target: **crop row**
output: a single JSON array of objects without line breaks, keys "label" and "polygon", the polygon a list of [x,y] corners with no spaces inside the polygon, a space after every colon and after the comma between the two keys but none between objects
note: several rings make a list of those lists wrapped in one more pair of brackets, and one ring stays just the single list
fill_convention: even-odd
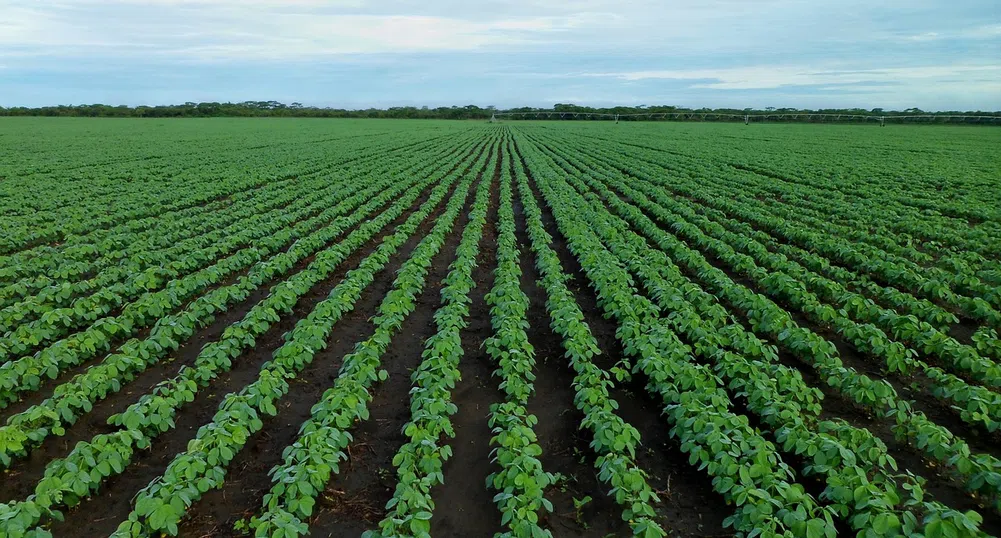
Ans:
[{"label": "crop row", "polygon": [[[81,414],[89,411],[94,402],[120,390],[128,380],[179,346],[193,334],[196,327],[209,324],[216,313],[249,296],[252,291],[277,276],[291,270],[296,264],[314,254],[330,241],[364,220],[366,216],[392,199],[403,188],[397,187],[372,198],[373,194],[391,186],[391,180],[362,190],[349,197],[343,203],[326,210],[334,215],[355,211],[348,215],[334,218],[330,224],[299,240],[288,250],[267,260],[261,260],[245,275],[229,286],[221,287],[195,301],[179,314],[161,318],[146,339],[132,341],[94,367],[57,387],[50,398],[10,417],[6,426],[0,428],[0,439],[6,441],[0,447],[4,465],[8,465],[10,456],[23,452],[25,445],[38,443],[50,434],[61,435],[67,424],[72,424]],[[426,161],[416,172],[417,177],[433,165]],[[238,330],[236,336],[248,346],[253,346],[253,340],[240,335]]]},{"label": "crop row", "polygon": [[526,225],[532,250],[536,255],[536,265],[541,275],[540,284],[547,292],[547,310],[550,316],[552,330],[561,336],[565,355],[574,371],[575,405],[585,415],[580,427],[589,429],[593,437],[591,447],[597,456],[595,463],[600,479],[612,487],[609,492],[623,508],[622,518],[629,523],[634,535],[649,538],[667,536],[667,532],[656,522],[655,504],[661,501],[647,481],[647,474],[636,464],[636,452],[641,443],[640,433],[616,413],[618,403],[610,397],[609,389],[614,385],[609,373],[595,365],[592,359],[600,353],[597,341],[584,320],[584,315],[567,285],[569,277],[563,270],[557,254],[549,247],[553,239],[543,225],[541,213],[522,168],[515,165],[519,193],[526,216]]},{"label": "crop row", "polygon": [[435,508],[431,492],[434,487],[444,483],[443,464],[453,455],[449,440],[456,436],[450,417],[458,410],[451,398],[451,392],[461,377],[459,364],[464,354],[461,331],[467,327],[471,300],[469,295],[476,285],[473,275],[479,253],[479,245],[483,235],[492,181],[484,176],[478,186],[469,219],[440,292],[441,305],[434,314],[436,332],[425,340],[420,363],[411,376],[413,387],[410,393],[410,419],[402,428],[407,440],[399,449],[391,462],[396,469],[397,483],[393,496],[386,505],[387,514],[380,522],[377,530],[362,535],[371,538],[412,537],[425,538],[430,536],[430,524]]},{"label": "crop row", "polygon": [[[189,253],[211,247],[216,249],[216,258],[248,243],[246,236],[240,241],[229,240],[242,230],[255,230],[271,220],[283,220],[283,213],[311,207],[308,202],[321,200],[325,193],[337,192],[345,184],[371,171],[372,156],[349,165],[339,164],[337,181],[331,181],[323,174],[298,178],[294,181],[276,181],[253,193],[241,193],[230,198],[229,203],[209,210],[193,212],[183,216],[160,217],[155,234],[125,232],[96,243],[87,243],[65,249],[59,253],[29,259],[44,262],[37,270],[52,277],[28,276],[4,288],[7,306],[0,312],[0,333],[19,325],[20,331],[26,330],[25,324],[40,317],[50,317],[68,329],[85,321],[91,321],[141,294],[156,289],[197,267],[187,259]],[[91,261],[75,261],[65,254],[85,255],[101,253],[100,257]],[[33,346],[51,337],[42,332],[31,330]],[[96,302],[78,299],[83,295],[96,292],[105,298]],[[27,270],[28,262],[9,269]],[[193,258],[198,261],[214,259],[199,255]],[[426,148],[413,148],[431,150],[436,145],[429,142]],[[38,293],[24,297],[29,291]]]},{"label": "crop row", "polygon": [[[722,293],[729,303],[748,313],[755,330],[766,333],[812,365],[822,359],[828,366],[820,372],[827,382],[862,404],[882,400],[888,408],[879,411],[897,418],[899,434],[908,436],[914,443],[969,477],[971,488],[987,492],[993,497],[990,477],[996,464],[986,455],[970,455],[969,447],[957,440],[942,427],[931,423],[921,414],[913,412],[907,404],[894,399],[892,387],[885,383],[879,384],[849,369],[844,369],[836,358],[837,352],[830,343],[798,327],[772,303],[736,285],[699,255],[692,253],[687,246],[664,232],[636,210],[619,201],[607,190],[602,190],[604,200],[612,205],[612,209],[634,224],[674,259],[688,265],[690,274],[694,274],[715,293]],[[975,529],[980,515],[945,511],[943,506],[924,506],[928,513],[926,523],[933,525],[944,525],[967,530]],[[655,212],[657,208],[642,197],[631,192],[634,203],[643,203],[643,208]],[[655,267],[663,266],[664,260],[645,260]],[[679,226],[677,218],[670,218],[674,230],[687,229]],[[626,192],[626,186],[622,183],[614,182],[615,187]],[[857,439],[865,438],[867,432],[858,432]],[[693,342],[705,342],[693,338]],[[659,289],[654,293],[665,293]]]},{"label": "crop row", "polygon": [[[700,254],[691,250],[689,246],[668,233],[652,238],[673,260],[683,262],[690,274],[697,275],[702,283],[748,317],[755,332],[767,335],[812,367],[830,387],[873,413],[894,420],[897,435],[956,473],[970,489],[993,501],[998,509],[1001,462],[991,455],[973,453],[967,443],[943,426],[935,423],[898,396],[892,386],[884,380],[876,381],[842,365],[835,345],[809,330],[800,328],[783,309],[766,298],[734,284],[728,276],[714,267]],[[694,234],[686,237],[704,249],[710,242],[698,239],[699,229],[681,221],[640,194],[630,191],[623,181],[614,185],[622,192],[630,192],[634,201],[676,231]],[[754,268],[753,262],[724,250],[713,252],[723,262],[734,268],[745,267]],[[780,288],[764,287],[769,296],[785,290],[796,290],[796,284],[787,280],[775,280]],[[646,217],[634,211],[621,216],[633,222],[642,222]],[[643,225],[640,230],[658,229],[656,225]],[[964,393],[954,392],[950,398],[963,398]],[[967,418],[976,418],[971,411]]]},{"label": "crop row", "polygon": [[[870,530],[870,535],[890,536],[931,526],[956,528],[976,535],[979,515],[964,516],[939,503],[926,501],[921,481],[907,476],[896,477],[897,467],[882,441],[867,431],[841,421],[821,421],[820,391],[806,386],[799,372],[777,363],[776,353],[737,324],[701,317],[695,305],[706,304],[707,294],[688,280],[664,253],[648,247],[644,239],[628,230],[628,224],[610,215],[602,216],[604,205],[592,192],[587,197],[595,211],[589,219],[606,239],[606,243],[642,282],[665,312],[672,312],[667,319],[668,327],[692,343],[696,356],[711,364],[732,393],[747,401],[747,407],[771,428],[775,439],[783,445],[783,450],[812,460],[813,464],[804,468],[804,475],[819,475],[828,484],[820,498],[833,503],[836,511],[858,531]],[[609,192],[605,194],[615,211],[625,211]],[[660,233],[658,229],[647,227],[643,232],[648,235]],[[689,295],[701,296],[702,301],[688,302]]]},{"label": "crop row", "polygon": [[793,472],[782,459],[774,445],[755,432],[746,417],[733,413],[729,396],[713,382],[714,374],[707,368],[687,360],[690,350],[659,320],[660,312],[657,306],[634,292],[631,278],[615,256],[605,249],[587,221],[576,215],[574,202],[566,188],[559,188],[555,173],[529,143],[523,143],[523,157],[571,250],[579,260],[597,295],[601,308],[618,323],[617,335],[626,353],[634,358],[636,368],[647,376],[649,390],[663,399],[666,413],[672,425],[671,434],[678,438],[691,463],[708,472],[713,478],[714,489],[739,509],[726,522],[740,532],[764,535],[834,536],[833,511],[824,508],[796,482]]},{"label": "crop row", "polygon": [[[277,415],[276,402],[288,392],[290,382],[324,347],[334,323],[353,307],[361,291],[389,261],[391,255],[416,231],[418,224],[429,215],[433,206],[424,205],[391,235],[332,291],[330,297],[322,302],[286,336],[286,341],[263,368],[257,381],[224,398],[212,422],[202,427],[185,452],[176,456],[162,476],[140,491],[128,519],[119,526],[116,536],[143,536],[157,532],[178,533],[177,525],[188,507],[205,492],[222,484],[229,463],[263,425],[260,414]],[[340,429],[349,427],[355,419],[367,417],[368,385],[387,376],[379,367],[379,358],[391,340],[391,335],[414,308],[414,297],[420,290],[433,254],[439,249],[465,201],[472,176],[463,179],[429,234],[418,245],[399,271],[393,288],[383,301],[375,318],[376,332],[371,338],[357,345],[355,351],[344,357],[338,379],[313,408],[313,416],[300,430],[300,439],[283,452],[285,462],[271,473],[283,485],[284,476],[298,465],[309,465],[311,451],[325,451],[345,446],[346,440]],[[288,535],[295,535],[301,524],[286,516],[309,507],[299,496],[315,497],[320,491],[283,487],[279,492],[272,491],[268,501],[269,513],[281,514],[274,518],[265,515],[257,520],[277,525]],[[320,478],[331,471],[337,460],[323,457],[317,470]],[[439,190],[439,202],[445,191]]]},{"label": "crop row", "polygon": [[[97,435],[89,443],[80,443],[67,458],[54,461],[47,466],[44,478],[35,489],[35,494],[25,502],[5,507],[18,515],[11,519],[12,524],[24,518],[22,529],[30,528],[39,518],[38,512],[52,509],[56,504],[74,505],[90,491],[96,490],[105,477],[121,472],[136,450],[148,447],[154,438],[174,427],[173,416],[179,408],[193,399],[200,386],[206,386],[221,372],[228,370],[243,351],[255,345],[255,339],[292,310],[299,298],[321,281],[380,230],[407,210],[425,187],[442,179],[445,172],[440,170],[412,187],[388,209],[377,217],[368,221],[337,244],[318,253],[308,267],[291,278],[275,286],[270,295],[252,308],[241,321],[227,328],[220,340],[206,345],[191,367],[183,367],[176,377],[162,382],[122,413],[111,417],[109,422],[120,429],[114,433]],[[439,183],[421,208],[392,234],[333,290],[324,304],[331,314],[339,317],[351,309],[364,290],[406,238],[407,231],[414,229],[448,193],[455,176]],[[295,258],[309,253],[293,247],[284,263],[261,264],[260,271],[273,273],[287,271],[293,266]],[[394,198],[395,192],[392,188],[370,202],[376,207]],[[261,377],[273,380],[276,366],[265,365]],[[262,387],[271,386],[263,381],[257,384]]]}]

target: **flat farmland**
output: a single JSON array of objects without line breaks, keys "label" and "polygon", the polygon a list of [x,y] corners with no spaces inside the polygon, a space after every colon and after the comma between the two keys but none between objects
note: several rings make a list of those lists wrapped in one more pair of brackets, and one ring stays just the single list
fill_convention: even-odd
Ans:
[{"label": "flat farmland", "polygon": [[145,536],[585,537],[628,536],[961,537],[1001,535],[1001,133],[993,127],[796,125],[694,123],[256,119],[89,119],[3,118],[0,129],[0,536]]}]

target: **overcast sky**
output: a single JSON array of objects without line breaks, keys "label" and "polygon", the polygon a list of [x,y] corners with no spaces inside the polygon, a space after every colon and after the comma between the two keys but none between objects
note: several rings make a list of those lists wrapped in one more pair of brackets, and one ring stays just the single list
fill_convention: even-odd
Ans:
[{"label": "overcast sky", "polygon": [[349,108],[402,105],[550,106],[554,103],[755,107],[848,107],[941,110],[1001,110],[1001,0],[417,0],[0,0],[0,106],[97,103],[136,105],[207,101],[273,100]]}]

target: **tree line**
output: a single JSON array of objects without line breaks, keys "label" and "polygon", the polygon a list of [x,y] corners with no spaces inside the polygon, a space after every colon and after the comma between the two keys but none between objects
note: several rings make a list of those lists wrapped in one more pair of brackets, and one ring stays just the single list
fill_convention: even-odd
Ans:
[{"label": "tree line", "polygon": [[181,104],[148,106],[144,105],[137,106],[94,104],[45,106],[41,107],[0,107],[0,116],[98,117],[132,117],[171,118],[202,117],[308,117],[331,118],[404,118],[427,119],[489,119],[495,110],[491,108],[482,108],[472,105],[461,107],[393,107],[385,109],[372,108],[355,110],[338,108],[305,106],[299,103],[287,104],[275,101],[248,101],[236,103],[203,102],[199,103],[189,102]]},{"label": "tree line", "polygon": [[475,105],[440,107],[400,107],[357,109],[305,106],[300,103],[287,104],[275,101],[247,101],[236,103],[205,102],[199,103],[190,102],[174,105],[136,106],[96,104],[64,105],[37,107],[0,107],[0,116],[96,117],[145,118],[237,117],[376,118],[483,120],[489,119],[496,113],[521,113],[516,116],[506,116],[505,119],[533,119],[537,118],[588,119],[585,115],[626,116],[620,119],[627,120],[636,114],[654,115],[642,119],[662,119],[655,115],[673,115],[663,119],[706,121],[740,121],[744,115],[762,116],[771,121],[831,121],[825,117],[805,118],[779,118],[778,115],[801,114],[866,115],[871,116],[930,115],[944,122],[948,115],[963,115],[987,116],[1001,120],[1001,111],[947,111],[927,112],[916,108],[894,111],[875,108],[870,110],[857,108],[841,109],[820,109],[772,108],[760,109],[704,108],[694,109],[674,106],[592,107],[569,104],[556,104],[551,108],[521,107],[501,110],[491,106],[483,108]]}]

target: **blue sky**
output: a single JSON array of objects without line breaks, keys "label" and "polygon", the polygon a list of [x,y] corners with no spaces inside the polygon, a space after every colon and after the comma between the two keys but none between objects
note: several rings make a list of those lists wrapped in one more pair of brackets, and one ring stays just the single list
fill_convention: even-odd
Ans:
[{"label": "blue sky", "polygon": [[207,101],[269,100],[351,108],[403,105],[549,106],[553,103],[754,107],[846,107],[941,110],[1001,110],[1001,3],[997,0],[504,0],[329,0],[0,0],[0,106],[97,103],[138,105]]}]

